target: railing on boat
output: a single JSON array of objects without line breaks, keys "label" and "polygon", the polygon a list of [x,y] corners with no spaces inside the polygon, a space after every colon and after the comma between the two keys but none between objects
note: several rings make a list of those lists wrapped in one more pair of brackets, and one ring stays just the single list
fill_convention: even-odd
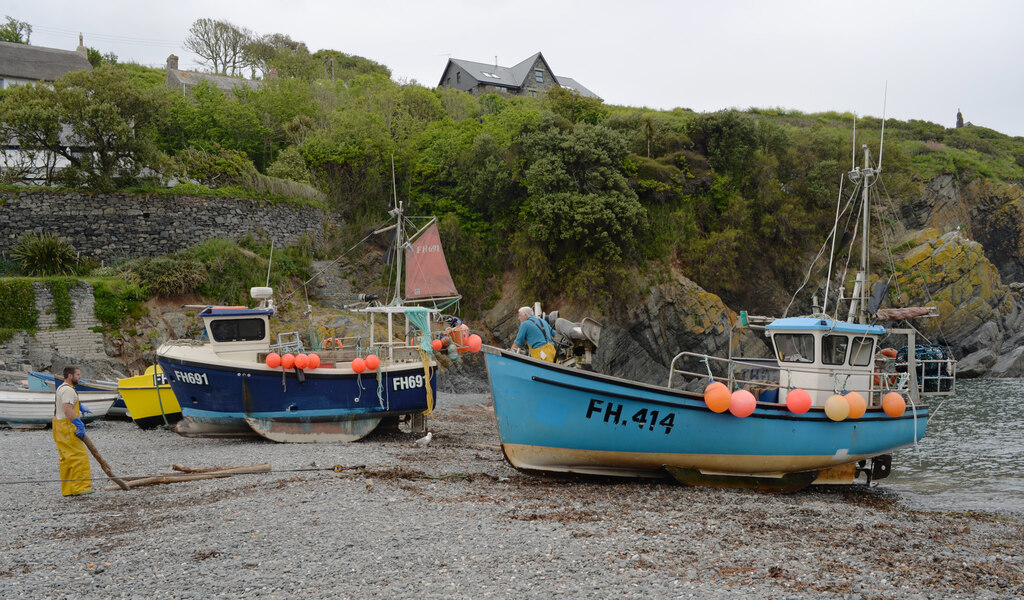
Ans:
[{"label": "railing on boat", "polygon": [[[779,375],[781,371],[832,376],[834,384],[832,388],[817,388],[802,386],[808,391],[839,392],[846,388],[846,383],[851,376],[868,377],[867,389],[857,392],[866,392],[877,406],[885,392],[894,391],[906,394],[911,388],[912,380],[916,380],[917,397],[924,395],[954,395],[956,390],[956,361],[949,359],[909,360],[906,372],[894,371],[871,371],[837,368],[824,371],[820,368],[812,368],[796,366],[781,366],[773,359],[730,359],[689,352],[680,352],[671,360],[667,387],[672,388],[675,375],[704,381],[712,376],[726,382],[731,390],[742,388],[762,388],[761,392],[786,387],[781,383]],[[693,359],[705,367],[703,371],[678,370],[677,363],[681,359]],[[751,377],[748,373],[768,374],[775,372],[774,378]],[[912,369],[915,376],[911,376]]]}]

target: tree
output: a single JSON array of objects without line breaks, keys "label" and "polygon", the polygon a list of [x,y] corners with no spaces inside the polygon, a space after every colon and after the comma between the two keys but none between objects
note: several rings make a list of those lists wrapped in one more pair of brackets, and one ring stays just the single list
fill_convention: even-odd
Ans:
[{"label": "tree", "polygon": [[117,55],[112,52],[100,53],[96,48],[89,47],[87,50],[87,56],[88,60],[93,67],[94,68],[98,68],[101,64],[108,63],[106,64],[116,65],[118,61]]},{"label": "tree", "polygon": [[202,18],[194,22],[184,43],[185,48],[194,52],[207,63],[211,65],[213,71],[217,73],[235,75],[246,66],[244,58],[244,48],[250,43],[253,36],[252,32],[245,28],[240,28],[227,21]]},{"label": "tree", "polygon": [[597,98],[591,98],[583,96],[577,91],[559,87],[554,87],[545,92],[544,104],[553,112],[575,123],[583,122],[593,124],[599,123],[605,118],[607,111],[603,105],[603,101]]},{"label": "tree", "polygon": [[[108,191],[135,179],[142,167],[153,163],[157,156],[149,134],[158,103],[152,92],[140,90],[131,84],[125,71],[109,65],[90,71],[77,71],[57,78],[52,89],[41,85],[20,86],[5,92],[0,103],[0,119],[4,134],[17,139],[22,150],[61,157],[69,163],[59,174],[70,183],[84,183],[98,191]],[[45,175],[48,181],[53,173],[49,167]]]},{"label": "tree", "polygon": [[9,16],[6,16],[6,23],[0,26],[0,41],[25,44],[29,44],[32,28],[29,23],[17,20]]}]

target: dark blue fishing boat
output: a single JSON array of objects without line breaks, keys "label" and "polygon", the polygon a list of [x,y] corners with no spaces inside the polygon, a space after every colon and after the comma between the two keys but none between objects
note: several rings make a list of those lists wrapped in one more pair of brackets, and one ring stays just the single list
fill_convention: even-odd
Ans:
[{"label": "dark blue fishing boat", "polygon": [[431,325],[441,308],[414,305],[419,302],[455,301],[459,299],[446,264],[434,218],[406,238],[406,221],[399,206],[391,213],[397,223],[379,231],[395,229],[395,249],[404,248],[406,267],[405,296],[400,295],[403,253],[399,252],[395,297],[385,306],[369,298],[352,313],[367,320],[366,336],[344,341],[329,334],[317,337],[312,327],[305,344],[296,331],[278,335],[277,344],[271,339],[271,318],[275,312],[271,288],[251,288],[252,297],[260,302],[258,307],[204,307],[199,314],[205,327],[202,341],[182,340],[165,343],[157,351],[157,361],[169,380],[184,417],[175,430],[186,436],[218,436],[257,435],[282,442],[355,441],[370,433],[383,418],[405,415],[424,429],[422,416],[432,413],[436,386],[436,363],[433,356]]}]

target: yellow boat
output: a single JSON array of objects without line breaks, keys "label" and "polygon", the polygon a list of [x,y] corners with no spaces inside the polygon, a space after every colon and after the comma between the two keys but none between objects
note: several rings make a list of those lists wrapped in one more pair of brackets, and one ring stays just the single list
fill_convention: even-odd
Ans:
[{"label": "yellow boat", "polygon": [[182,418],[181,409],[166,377],[158,365],[153,365],[148,367],[143,375],[118,380],[118,389],[134,422],[144,429],[165,425],[173,425]]}]

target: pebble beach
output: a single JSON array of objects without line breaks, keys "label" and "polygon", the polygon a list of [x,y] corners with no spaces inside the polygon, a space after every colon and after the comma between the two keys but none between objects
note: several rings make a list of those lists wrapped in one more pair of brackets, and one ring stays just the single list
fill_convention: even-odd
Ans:
[{"label": "pebble beach", "polygon": [[165,430],[143,431],[128,421],[101,421],[88,426],[89,436],[119,477],[168,473],[175,462],[197,468],[271,463],[271,472],[111,491],[97,462],[91,462],[96,494],[62,499],[59,490],[56,449],[49,430],[18,431],[0,427],[0,512],[5,530],[0,538],[0,598],[554,598],[673,598],[1010,599],[1024,597],[1024,515],[1009,513],[923,511],[913,508],[883,481],[873,487],[817,487],[787,496],[740,490],[686,487],[672,481],[535,475],[518,472],[503,459],[489,394],[441,394],[430,422],[434,440],[423,448],[413,444],[420,435],[390,430],[351,444],[281,444],[253,439],[187,439]]}]

